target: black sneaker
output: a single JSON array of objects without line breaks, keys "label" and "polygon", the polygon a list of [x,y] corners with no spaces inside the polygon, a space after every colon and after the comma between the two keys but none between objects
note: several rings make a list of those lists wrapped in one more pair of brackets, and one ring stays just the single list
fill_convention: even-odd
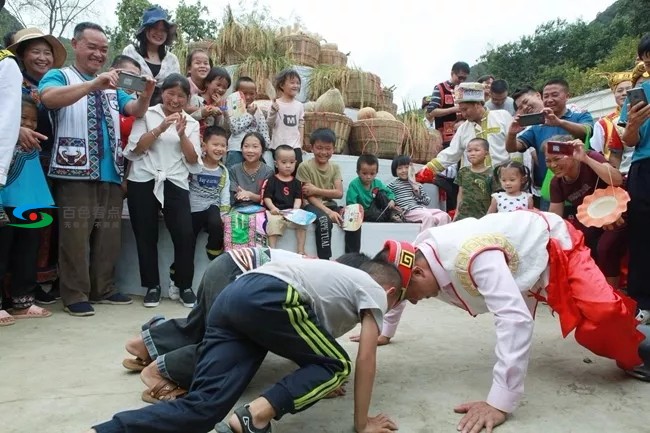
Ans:
[{"label": "black sneaker", "polygon": [[129,297],[119,292],[114,294],[109,297],[96,301],[91,301],[91,303],[101,304],[120,305],[127,305],[132,303],[134,301]]},{"label": "black sneaker", "polygon": [[143,305],[146,307],[157,307],[160,303],[161,294],[161,290],[160,286],[157,286],[149,288],[143,300]]},{"label": "black sneaker", "polygon": [[42,305],[50,305],[56,303],[60,296],[58,298],[50,289],[50,292],[45,292],[41,285],[37,285],[34,292],[35,302]]},{"label": "black sneaker", "polygon": [[80,317],[92,316],[96,313],[92,306],[89,302],[78,302],[65,306],[64,310],[68,313],[73,316]]},{"label": "black sneaker", "polygon": [[196,297],[192,289],[191,288],[187,288],[182,291],[180,295],[180,301],[183,305],[184,306],[188,308],[193,308],[196,301]]}]

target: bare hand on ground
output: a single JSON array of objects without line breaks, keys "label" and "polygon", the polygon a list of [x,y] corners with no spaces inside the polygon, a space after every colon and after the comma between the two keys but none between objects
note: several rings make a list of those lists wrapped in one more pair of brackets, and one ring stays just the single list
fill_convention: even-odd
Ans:
[{"label": "bare hand on ground", "polygon": [[369,417],[367,423],[365,427],[361,429],[356,429],[357,433],[389,433],[398,430],[397,424],[387,416],[380,413],[377,417]]},{"label": "bare hand on ground", "polygon": [[491,433],[495,427],[506,421],[506,414],[483,401],[471,402],[462,404],[454,408],[454,412],[465,414],[457,426],[457,430],[463,433],[478,433],[485,428],[487,433]]}]

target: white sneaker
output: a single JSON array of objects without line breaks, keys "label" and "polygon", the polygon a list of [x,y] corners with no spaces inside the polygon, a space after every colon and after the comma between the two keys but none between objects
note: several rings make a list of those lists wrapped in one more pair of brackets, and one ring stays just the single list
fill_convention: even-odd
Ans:
[{"label": "white sneaker", "polygon": [[637,322],[641,325],[649,324],[647,323],[650,322],[650,311],[646,310],[638,310],[636,317]]},{"label": "white sneaker", "polygon": [[176,286],[175,286],[174,282],[170,280],[170,282],[168,292],[169,298],[172,300],[179,300],[180,298],[180,289]]}]

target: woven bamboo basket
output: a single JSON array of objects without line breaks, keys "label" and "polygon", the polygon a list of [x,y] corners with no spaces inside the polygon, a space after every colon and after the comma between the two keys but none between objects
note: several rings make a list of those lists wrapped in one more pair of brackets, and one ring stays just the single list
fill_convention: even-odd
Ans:
[{"label": "woven bamboo basket", "polygon": [[[304,114],[305,128],[305,137],[308,138],[315,129],[322,128],[328,128],[334,131],[336,138],[335,149],[334,153],[341,154],[346,147],[353,123],[351,119],[344,115],[335,113],[321,112],[307,112]],[[311,151],[310,146],[306,144],[303,148],[306,151]]]},{"label": "woven bamboo basket", "polygon": [[429,130],[429,139],[422,143],[415,143],[414,148],[403,153],[409,153],[411,157],[412,162],[421,164],[425,164],[435,157],[442,147],[442,137],[439,131],[435,130]]},{"label": "woven bamboo basket", "polygon": [[337,50],[333,50],[321,48],[320,52],[319,63],[320,64],[338,66],[347,66],[347,56],[343,53]]},{"label": "woven bamboo basket", "polygon": [[352,70],[350,73],[348,83],[345,89],[344,96],[347,107],[356,108],[361,108],[369,106],[375,108],[379,105],[379,96],[381,92],[381,80],[377,75],[359,70]]},{"label": "woven bamboo basket", "polygon": [[400,121],[396,120],[378,119],[374,118],[354,122],[350,134],[349,141],[349,153],[353,155],[369,154],[373,154],[380,158],[384,158],[393,159],[402,148],[402,144],[407,133],[406,126]]},{"label": "woven bamboo basket", "polygon": [[282,36],[277,39],[278,46],[283,50],[286,50],[287,56],[290,59],[296,64],[312,67],[316,67],[319,63],[320,51],[320,42],[316,39],[307,35],[292,35],[288,36]]}]

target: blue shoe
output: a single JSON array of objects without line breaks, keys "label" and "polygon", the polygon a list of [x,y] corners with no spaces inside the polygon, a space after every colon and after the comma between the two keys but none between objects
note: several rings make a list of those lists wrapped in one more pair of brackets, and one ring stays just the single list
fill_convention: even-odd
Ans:
[{"label": "blue shoe", "polygon": [[64,310],[68,313],[73,316],[80,317],[92,316],[95,314],[95,310],[89,302],[80,302],[72,304],[65,306]]},{"label": "blue shoe", "polygon": [[127,305],[132,303],[134,301],[129,297],[120,293],[116,293],[111,296],[98,301],[91,301],[91,302],[99,304],[122,305]]}]

